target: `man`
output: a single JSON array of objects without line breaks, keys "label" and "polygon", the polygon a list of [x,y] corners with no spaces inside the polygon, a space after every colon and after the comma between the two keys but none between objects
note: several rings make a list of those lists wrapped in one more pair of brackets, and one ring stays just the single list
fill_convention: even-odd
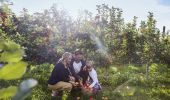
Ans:
[{"label": "man", "polygon": [[49,89],[54,90],[55,92],[55,90],[59,91],[66,90],[71,91],[72,88],[74,84],[75,78],[73,77],[71,72],[69,68],[70,63],[72,58],[72,54],[67,52],[65,52],[62,56],[62,57],[57,63],[54,68],[50,77],[48,81],[48,85]]},{"label": "man", "polygon": [[73,73],[74,71],[73,75],[76,79],[77,82],[80,82],[81,78],[83,80],[83,84],[85,84],[86,81],[88,76],[88,72],[86,70],[85,65],[85,61],[83,59],[83,54],[78,48],[76,51],[75,49],[74,56],[74,57],[71,62],[71,69]]}]

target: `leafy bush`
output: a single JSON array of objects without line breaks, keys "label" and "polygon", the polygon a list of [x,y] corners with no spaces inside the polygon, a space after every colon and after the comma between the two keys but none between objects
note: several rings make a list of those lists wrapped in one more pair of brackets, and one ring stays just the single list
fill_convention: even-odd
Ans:
[{"label": "leafy bush", "polygon": [[0,70],[0,80],[2,80],[2,82],[6,82],[8,83],[9,81],[9,84],[7,88],[4,87],[3,83],[0,84],[0,99],[7,99],[12,98],[14,100],[20,100],[24,99],[26,95],[28,95],[31,90],[31,88],[35,86],[37,83],[38,82],[32,79],[27,80],[22,82],[19,87],[13,86],[12,87],[9,80],[15,80],[21,78],[26,71],[26,69],[27,63],[22,61],[21,61],[24,54],[24,51],[22,47],[21,49],[21,46],[11,41],[7,40],[2,40],[1,38],[0,43],[0,65],[1,63]]},{"label": "leafy bush", "polygon": [[32,99],[33,100],[38,99],[43,100],[44,98],[48,100],[52,99],[51,98],[51,90],[49,90],[47,86],[47,82],[51,74],[52,70],[54,66],[53,64],[45,63],[43,64],[37,65],[33,65],[29,66],[29,67],[26,74],[25,74],[23,78],[29,78],[31,77],[35,79],[39,82],[39,85],[33,89],[32,94],[32,95],[27,98],[28,100]]}]

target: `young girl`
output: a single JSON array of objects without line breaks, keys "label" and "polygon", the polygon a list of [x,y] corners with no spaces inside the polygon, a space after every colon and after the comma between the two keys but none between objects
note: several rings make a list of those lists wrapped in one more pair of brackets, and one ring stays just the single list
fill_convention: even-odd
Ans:
[{"label": "young girl", "polygon": [[93,67],[93,62],[91,61],[86,61],[86,68],[89,74],[87,82],[86,87],[89,91],[90,92],[95,93],[99,90],[101,90],[101,87],[98,80],[96,71],[95,70]]}]

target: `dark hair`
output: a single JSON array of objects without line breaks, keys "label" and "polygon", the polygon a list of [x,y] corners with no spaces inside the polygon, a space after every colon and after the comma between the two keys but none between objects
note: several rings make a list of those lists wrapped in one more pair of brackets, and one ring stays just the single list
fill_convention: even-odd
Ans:
[{"label": "dark hair", "polygon": [[76,49],[74,52],[75,55],[81,54],[82,55],[83,54],[80,49]]}]

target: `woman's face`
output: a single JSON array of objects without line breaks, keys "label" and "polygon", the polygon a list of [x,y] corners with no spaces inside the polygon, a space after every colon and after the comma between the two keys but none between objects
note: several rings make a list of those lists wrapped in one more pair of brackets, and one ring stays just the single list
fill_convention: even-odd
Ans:
[{"label": "woman's face", "polygon": [[72,57],[71,55],[66,58],[66,63],[69,64],[70,64]]}]

